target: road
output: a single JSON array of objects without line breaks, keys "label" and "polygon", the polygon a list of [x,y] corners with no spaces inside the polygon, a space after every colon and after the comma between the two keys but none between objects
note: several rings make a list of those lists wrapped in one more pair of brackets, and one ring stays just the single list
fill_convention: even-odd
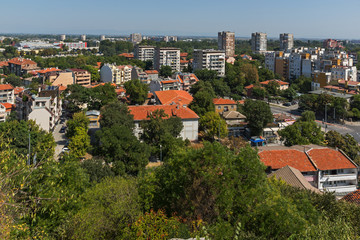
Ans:
[{"label": "road", "polygon": [[[338,132],[343,135],[348,134],[352,135],[357,142],[360,143],[360,123],[350,123],[342,124],[332,123],[328,123],[326,124],[326,128],[323,127],[325,127],[322,121],[318,120],[315,121],[321,126],[323,131],[328,131],[333,130]],[[282,113],[289,114],[294,117],[297,118],[301,115],[297,110],[298,106],[296,105],[295,105],[288,107],[277,105],[275,105],[271,104],[270,107],[272,112],[275,113]]]},{"label": "road", "polygon": [[53,136],[55,140],[56,145],[55,150],[55,159],[58,159],[59,154],[60,154],[62,149],[65,145],[67,140],[65,136],[65,133],[60,133],[60,130],[62,126],[65,126],[65,122],[64,124],[59,124],[61,123],[57,124],[53,132]]}]

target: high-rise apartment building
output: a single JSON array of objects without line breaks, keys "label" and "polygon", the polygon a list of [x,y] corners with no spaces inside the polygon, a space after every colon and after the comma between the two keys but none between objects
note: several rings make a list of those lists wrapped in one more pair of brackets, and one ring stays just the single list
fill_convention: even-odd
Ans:
[{"label": "high-rise apartment building", "polygon": [[147,61],[149,60],[153,61],[154,60],[154,56],[155,48],[154,46],[144,46],[136,45],[134,51],[134,58],[143,61]]},{"label": "high-rise apartment building", "polygon": [[266,33],[256,32],[257,33],[252,33],[251,43],[252,51],[255,53],[262,53],[266,51],[267,49],[267,35]]},{"label": "high-rise apartment building", "polygon": [[170,66],[174,72],[179,72],[180,70],[180,50],[179,48],[165,47],[157,47],[155,51],[154,58],[154,67],[156,70],[160,70],[161,66]]},{"label": "high-rise apartment building", "polygon": [[100,41],[104,41],[105,39],[105,35],[101,35],[100,37]]},{"label": "high-rise apartment building", "polygon": [[66,35],[65,34],[61,34],[63,35],[60,35],[60,40],[63,41],[66,39]]},{"label": "high-rise apartment building", "polygon": [[220,50],[206,49],[207,50],[201,49],[195,49],[194,52],[193,69],[196,70],[200,70],[204,69],[213,70],[218,72],[218,76],[224,76],[225,74],[225,51]]},{"label": "high-rise apartment building", "polygon": [[235,34],[234,32],[224,31],[222,32],[218,32],[218,49],[220,50],[224,50],[226,55],[226,57],[231,57],[235,55]]},{"label": "high-rise apartment building", "polygon": [[86,35],[84,34],[82,34],[80,38],[82,42],[83,41],[86,41]]},{"label": "high-rise apartment building", "polygon": [[293,34],[287,33],[284,33],[280,34],[280,48],[281,50],[285,50],[292,49],[294,46],[294,38]]},{"label": "high-rise apartment building", "polygon": [[133,43],[137,44],[141,42],[142,41],[142,37],[140,33],[134,33],[130,35],[130,41]]}]

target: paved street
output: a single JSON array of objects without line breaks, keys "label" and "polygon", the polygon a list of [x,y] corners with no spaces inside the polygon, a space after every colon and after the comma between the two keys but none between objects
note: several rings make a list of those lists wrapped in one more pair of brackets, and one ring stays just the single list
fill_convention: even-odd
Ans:
[{"label": "paved street", "polygon": [[[344,135],[348,133],[349,134],[353,136],[358,143],[360,143],[360,123],[350,123],[342,124],[328,123],[326,124],[327,126],[325,130],[323,123],[319,119],[315,121],[321,126],[323,131],[328,131],[333,130],[339,132],[339,133]],[[301,115],[297,110],[297,105],[292,106],[288,107],[275,105],[270,105],[272,113],[281,113],[292,114],[290,115],[296,118],[300,116]]]},{"label": "paved street", "polygon": [[64,124],[57,124],[53,133],[53,134],[55,141],[56,145],[55,150],[55,159],[57,159],[59,155],[60,154],[62,149],[65,145],[66,144],[66,140],[65,133],[61,133],[59,132],[62,126],[65,126],[65,122]]}]

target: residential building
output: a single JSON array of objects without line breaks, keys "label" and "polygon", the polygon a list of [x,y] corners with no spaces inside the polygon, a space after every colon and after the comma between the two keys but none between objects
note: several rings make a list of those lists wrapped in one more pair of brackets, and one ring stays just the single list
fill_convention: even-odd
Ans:
[{"label": "residential building", "polygon": [[85,41],[84,42],[86,41],[86,35],[84,34],[83,33],[80,37],[81,41]]},{"label": "residential building", "polygon": [[109,82],[114,83],[118,85],[121,85],[128,81],[132,80],[132,72],[133,66],[129,65],[123,65],[117,66],[114,64],[107,64],[106,62],[100,70],[100,78],[101,82]]},{"label": "residential building", "polygon": [[64,42],[63,45],[67,46],[70,50],[73,49],[83,49],[87,48],[87,42],[80,41],[78,42]]},{"label": "residential building", "polygon": [[251,47],[253,52],[256,53],[263,53],[267,51],[267,35],[266,33],[256,32],[257,33],[252,33],[251,42]]},{"label": "residential building", "polygon": [[279,91],[280,90],[282,91],[287,89],[289,88],[289,84],[290,83],[286,82],[280,80],[274,79],[270,80],[268,80],[261,82],[260,81],[260,85],[264,87],[268,85],[270,82],[274,82],[278,83],[279,87]]},{"label": "residential building", "polygon": [[101,35],[100,37],[100,41],[104,41],[106,39],[105,35]]},{"label": "residential building", "polygon": [[247,124],[246,121],[246,116],[236,111],[230,110],[222,113],[221,112],[221,116],[226,122],[228,131],[228,135],[231,136],[240,137],[244,131]]},{"label": "residential building", "polygon": [[[54,128],[56,123],[59,119],[61,115],[62,107],[62,100],[61,102],[59,87],[57,86],[50,86],[44,85],[39,88],[39,95],[34,95],[29,92],[23,93],[21,97],[17,98],[16,105],[17,111],[21,120],[33,120],[43,129],[47,131],[52,131]],[[25,95],[27,100],[24,102],[22,96]]]},{"label": "residential building", "polygon": [[0,84],[0,103],[7,103],[14,104],[15,101],[14,88],[11,84]]},{"label": "residential building", "polygon": [[0,123],[3,122],[5,122],[7,117],[8,117],[15,108],[15,104],[7,103],[9,102],[1,103],[0,101]]},{"label": "residential building", "polygon": [[166,42],[177,42],[178,40],[177,36],[165,36],[163,40]]},{"label": "residential building", "polygon": [[347,202],[356,204],[360,204],[360,189],[357,190],[346,195],[341,199]]},{"label": "residential building", "polygon": [[193,101],[193,97],[187,92],[182,90],[168,90],[166,91],[155,91],[154,93],[156,100],[157,103],[163,105],[170,105],[177,104],[182,106],[184,105],[188,105]]},{"label": "residential building", "polygon": [[331,68],[331,79],[332,81],[336,81],[342,79],[353,81],[356,81],[357,79],[357,70],[356,66],[350,67],[339,66],[335,66]]},{"label": "residential building", "polygon": [[157,110],[163,110],[165,114],[169,117],[178,117],[181,119],[183,126],[180,136],[185,140],[186,139],[193,141],[198,139],[198,132],[199,116],[193,111],[190,108],[179,105],[173,104],[175,105],[166,105],[144,106],[129,106],[128,108],[130,112],[134,117],[135,126],[134,133],[138,138],[141,136],[142,131],[140,127],[140,123],[141,121],[149,119],[149,115],[153,112]]},{"label": "residential building", "polygon": [[72,72],[64,71],[60,71],[62,72],[52,72],[50,76],[49,77],[49,82],[50,82],[52,86],[61,86],[66,87],[75,83],[75,81],[74,76]]},{"label": "residential building", "polygon": [[342,44],[343,43],[333,39],[326,39],[325,41],[324,39],[323,46],[325,48],[331,48],[329,49],[338,48],[343,48]]},{"label": "residential building", "polygon": [[64,41],[66,39],[66,35],[65,34],[61,34],[63,35],[60,35],[60,41]]},{"label": "residential building", "polygon": [[330,83],[331,79],[331,74],[330,72],[326,72],[314,71],[312,85],[311,84],[312,90],[317,90],[324,87]]},{"label": "residential building", "polygon": [[299,170],[311,185],[322,191],[327,191],[334,192],[336,196],[343,196],[356,190],[358,173],[357,165],[345,154],[340,150],[314,145],[308,145],[304,146],[300,146],[284,147],[280,146],[272,147],[259,147],[259,153],[260,159],[268,168],[267,172],[271,173],[275,170],[288,166]]},{"label": "residential building", "polygon": [[74,83],[85,87],[91,85],[91,74],[87,70],[79,69],[68,69],[65,71],[72,72],[74,80]]},{"label": "residential building", "polygon": [[199,81],[195,74],[191,73],[178,73],[176,74],[175,75],[175,79],[179,81],[181,85],[181,90],[189,91],[192,85]]},{"label": "residential building", "polygon": [[293,34],[287,33],[284,33],[280,34],[280,49],[283,50],[288,50],[293,48],[294,46],[294,38]]},{"label": "residential building", "polygon": [[230,99],[219,98],[215,98],[214,97],[213,102],[215,106],[215,112],[220,113],[218,114],[225,112],[232,111],[236,111],[237,109],[237,104],[234,100]]},{"label": "residential building", "polygon": [[277,53],[273,51],[269,51],[265,53],[265,68],[269,70],[270,70],[275,73],[275,62],[277,55]]},{"label": "residential building", "polygon": [[123,54],[119,54],[118,56],[122,56],[128,59],[134,59],[134,54],[130,53],[121,53]]},{"label": "residential building", "polygon": [[287,166],[283,167],[268,175],[268,179],[274,177],[279,180],[283,181],[289,185],[303,190],[309,190],[315,193],[321,193],[318,189],[311,185],[307,180],[301,173],[299,170],[287,165]]},{"label": "residential building", "polygon": [[285,57],[277,57],[275,60],[275,74],[278,74],[285,79],[287,79],[289,76],[289,59]]},{"label": "residential building", "polygon": [[151,80],[150,85],[149,83],[150,92],[161,91],[175,90],[179,90],[181,89],[181,85],[180,82],[175,79],[171,79],[170,78],[166,79],[161,79]]},{"label": "residential building", "polygon": [[146,75],[147,74],[150,81],[153,80],[157,80],[159,77],[159,72],[156,70],[145,70]]},{"label": "residential building", "polygon": [[134,58],[143,61],[154,61],[155,49],[155,47],[153,46],[146,46],[136,45],[134,51]]},{"label": "residential building", "polygon": [[141,42],[142,41],[142,37],[140,33],[133,33],[131,34],[130,35],[130,41],[135,44],[137,44]]},{"label": "residential building", "polygon": [[89,129],[99,129],[100,127],[100,111],[96,110],[90,110],[85,113],[86,116],[89,120]]},{"label": "residential building", "polygon": [[219,77],[220,76],[225,76],[225,53],[226,52],[217,50],[211,49],[195,49],[194,52],[193,69],[196,70],[200,70],[204,69],[213,70],[217,72]]},{"label": "residential building", "polygon": [[173,72],[179,72],[180,70],[180,50],[179,48],[165,47],[157,47],[155,51],[154,58],[154,68],[159,71],[162,66],[170,66]]},{"label": "residential building", "polygon": [[[133,80],[135,79],[139,79],[142,83],[146,84],[150,84],[151,80],[146,72],[142,69],[136,66],[135,65],[132,69],[131,75],[131,79]],[[153,74],[152,76],[154,76]]]},{"label": "residential building", "polygon": [[233,57],[235,54],[235,34],[234,32],[224,31],[222,32],[218,32],[218,49],[220,50],[224,50],[225,52],[226,57]]},{"label": "residential building", "polygon": [[39,69],[36,62],[35,62],[30,59],[25,59],[20,57],[18,58],[14,58],[8,61],[8,65],[10,73],[13,73],[18,76],[21,76],[28,73],[28,72]]},{"label": "residential building", "polygon": [[289,55],[289,66],[288,64],[289,70],[289,75],[286,79],[295,80],[301,76],[302,72],[301,63],[302,65],[302,58],[301,54],[296,53]]}]

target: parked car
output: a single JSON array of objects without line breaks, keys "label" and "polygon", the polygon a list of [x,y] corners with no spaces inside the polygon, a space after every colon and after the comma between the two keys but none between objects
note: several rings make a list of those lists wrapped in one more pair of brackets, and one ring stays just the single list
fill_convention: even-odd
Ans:
[{"label": "parked car", "polygon": [[63,147],[61,152],[63,153],[67,153],[71,151],[70,150],[68,147]]},{"label": "parked car", "polygon": [[291,102],[287,102],[282,105],[286,106],[291,106],[293,104]]},{"label": "parked car", "polygon": [[62,126],[60,130],[60,133],[65,133],[66,131],[66,126]]}]

